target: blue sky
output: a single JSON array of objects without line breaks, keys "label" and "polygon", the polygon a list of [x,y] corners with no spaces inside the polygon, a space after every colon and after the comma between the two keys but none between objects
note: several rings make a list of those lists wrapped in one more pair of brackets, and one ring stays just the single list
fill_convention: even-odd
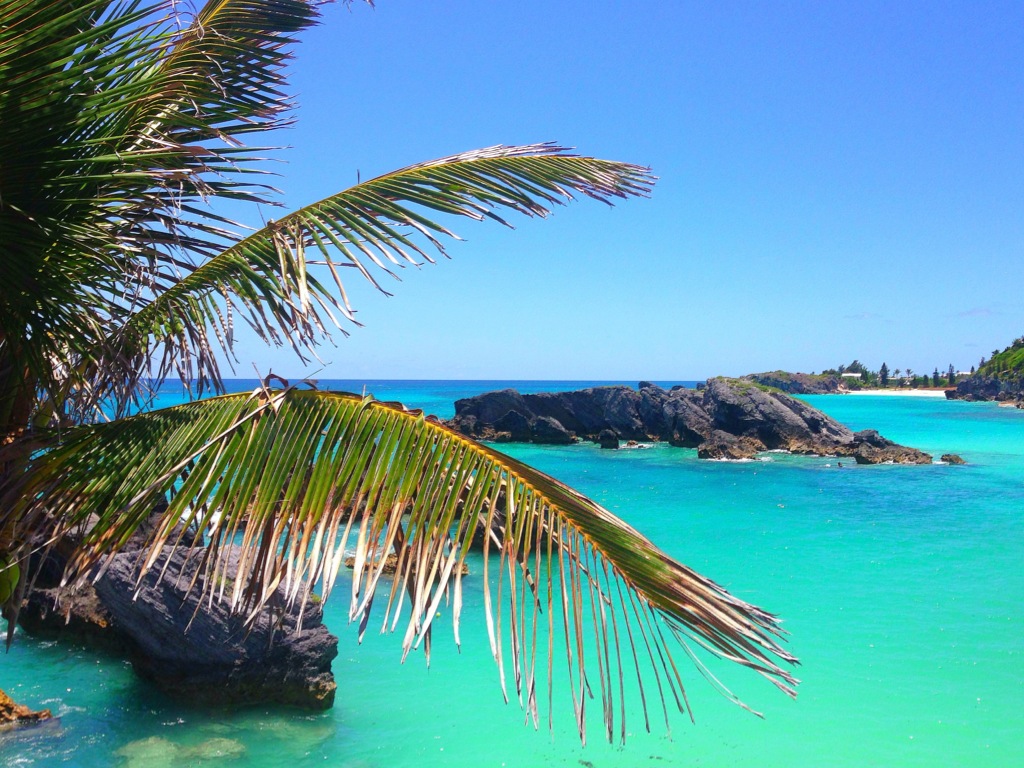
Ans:
[{"label": "blue sky", "polygon": [[[322,348],[324,378],[692,379],[780,368],[810,372],[859,359],[871,367],[965,369],[1024,332],[1024,3],[848,3],[532,2],[378,0],[377,7],[329,5],[322,26],[305,34],[291,68],[298,123],[276,138],[291,145],[277,181],[289,206],[304,205],[363,179],[412,163],[483,146],[555,140],[586,154],[649,165],[660,179],[650,200],[631,199],[611,209],[588,200],[557,209],[546,221],[515,219],[515,230],[458,219],[452,226],[468,242],[451,244],[452,260],[405,272],[389,298],[353,284],[352,296],[364,326]],[[248,339],[239,347],[239,375],[252,375],[251,364],[291,376],[307,373],[288,350],[268,350]]]}]

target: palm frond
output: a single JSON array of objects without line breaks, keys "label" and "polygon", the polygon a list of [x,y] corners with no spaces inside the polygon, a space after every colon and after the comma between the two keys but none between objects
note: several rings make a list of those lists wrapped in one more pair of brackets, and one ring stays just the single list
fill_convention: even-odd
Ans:
[{"label": "palm frond", "polygon": [[[201,559],[201,590],[251,615],[281,586],[290,602],[305,602],[317,584],[329,598],[348,548],[356,550],[348,617],[366,631],[374,604],[382,629],[399,630],[404,654],[429,641],[438,607],[451,594],[456,642],[461,608],[462,568],[478,523],[496,532],[484,555],[485,608],[492,651],[505,679],[509,666],[520,701],[535,720],[546,667],[551,699],[551,665],[563,651],[569,666],[579,731],[585,740],[586,698],[597,678],[607,737],[611,740],[624,677],[655,678],[661,707],[686,708],[681,679],[662,628],[752,668],[792,695],[793,676],[777,663],[796,661],[778,643],[777,618],[728,594],[724,589],[673,560],[637,531],[564,484],[486,446],[471,441],[416,411],[354,395],[294,389],[260,389],[250,394],[222,396],[73,431],[63,445],[33,460],[20,494],[0,519],[0,530],[46,532],[52,541],[77,532],[83,540],[72,574],[93,578],[162,499],[170,500],[140,565],[152,568],[164,543],[178,544],[175,525],[191,525],[205,534],[190,555]],[[241,546],[240,568],[232,582],[223,578],[228,544]],[[397,571],[391,581],[382,580],[384,554],[397,553]],[[624,714],[619,716],[620,738],[625,739]],[[637,659],[634,670],[622,660]],[[651,672],[640,673],[643,658]]]},{"label": "palm frond", "polygon": [[[242,148],[237,137],[281,125],[290,103],[284,91],[283,67],[296,33],[316,21],[317,3],[306,0],[208,0],[193,17],[187,14],[188,5],[167,0],[89,0],[79,3],[20,0],[0,6],[0,191],[0,273],[6,289],[0,296],[0,348],[0,360],[16,355],[29,366],[33,385],[60,411],[69,392],[77,397],[80,419],[103,398],[123,399],[137,379],[130,376],[140,350],[107,345],[108,336],[166,284],[193,270],[195,263],[237,239],[223,220],[203,206],[212,197],[265,201],[268,187],[252,183],[252,151]],[[17,338],[32,339],[31,349],[10,349]]]},{"label": "palm frond", "polygon": [[404,168],[367,181],[275,220],[169,285],[147,305],[127,320],[121,333],[125,345],[143,349],[151,338],[165,350],[157,379],[173,371],[186,379],[216,377],[216,351],[229,351],[237,313],[266,340],[280,345],[286,339],[301,356],[330,328],[345,330],[341,320],[357,323],[341,274],[349,267],[386,294],[377,277],[386,274],[396,278],[399,268],[447,255],[442,237],[457,237],[435,217],[440,213],[508,223],[500,216],[503,208],[530,216],[547,216],[550,207],[581,195],[604,201],[648,194],[655,179],[645,167],[578,156],[552,143],[513,147],[499,146],[460,154]]}]

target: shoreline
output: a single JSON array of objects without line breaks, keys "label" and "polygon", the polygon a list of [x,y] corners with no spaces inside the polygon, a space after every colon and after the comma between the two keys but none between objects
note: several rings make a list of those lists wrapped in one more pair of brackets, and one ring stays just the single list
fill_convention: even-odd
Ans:
[{"label": "shoreline", "polygon": [[918,389],[869,389],[841,391],[833,394],[864,396],[872,395],[906,397],[926,397],[941,398],[945,399],[946,388],[934,389]]}]

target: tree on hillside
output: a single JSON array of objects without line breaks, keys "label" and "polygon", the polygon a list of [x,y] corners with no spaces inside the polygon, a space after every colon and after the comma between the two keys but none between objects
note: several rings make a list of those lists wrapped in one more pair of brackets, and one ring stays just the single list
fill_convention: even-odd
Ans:
[{"label": "tree on hillside", "polygon": [[934,370],[932,377],[932,386],[936,387],[940,386],[940,376],[937,367]]},{"label": "tree on hillside", "polygon": [[888,386],[889,374],[889,369],[884,361],[879,371],[879,379],[880,385],[883,389]]},{"label": "tree on hillside", "polygon": [[250,134],[282,126],[290,107],[282,72],[291,42],[317,18],[317,4],[303,0],[210,0],[193,16],[172,0],[0,1],[0,280],[0,598],[13,633],[32,553],[60,542],[73,546],[66,579],[89,579],[162,504],[140,563],[148,568],[163,546],[180,546],[174,527],[181,521],[204,533],[188,550],[215,576],[224,572],[235,533],[246,525],[238,576],[214,595],[215,577],[195,587],[252,618],[273,594],[302,605],[318,581],[328,599],[346,545],[357,550],[351,619],[366,622],[380,573],[377,556],[393,550],[400,556],[391,599],[410,587],[405,652],[429,638],[435,610],[447,593],[460,600],[459,570],[477,521],[491,525],[499,498],[507,499],[507,520],[490,555],[507,580],[486,620],[497,649],[511,647],[517,687],[530,711],[536,710],[535,663],[559,652],[544,643],[550,606],[581,645],[567,653],[581,738],[585,731],[582,695],[598,682],[610,740],[615,677],[649,660],[665,699],[680,701],[680,681],[661,627],[756,670],[790,693],[794,680],[778,661],[796,661],[778,645],[778,620],[676,562],[631,527],[561,483],[484,445],[472,443],[422,414],[360,396],[293,386],[265,387],[142,414],[152,383],[178,377],[198,394],[223,391],[218,354],[231,355],[236,325],[245,323],[270,344],[289,345],[305,360],[329,331],[355,322],[342,277],[357,276],[379,288],[378,277],[444,255],[445,215],[503,222],[503,210],[544,217],[551,206],[581,195],[605,202],[647,193],[654,179],[645,167],[578,156],[550,144],[477,150],[390,172],[283,215],[244,237],[206,202],[218,199],[255,203],[272,199],[272,189],[258,185],[258,152],[241,144]]},{"label": "tree on hillside", "polygon": [[947,382],[949,386],[955,386],[956,374],[953,364],[949,364],[947,372]]}]

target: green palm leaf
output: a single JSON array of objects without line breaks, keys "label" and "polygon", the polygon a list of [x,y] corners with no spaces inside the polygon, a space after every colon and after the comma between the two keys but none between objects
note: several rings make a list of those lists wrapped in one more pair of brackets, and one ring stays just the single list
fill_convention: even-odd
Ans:
[{"label": "green palm leaf", "polygon": [[[437,212],[502,222],[500,207],[531,216],[547,216],[550,206],[572,200],[574,193],[604,201],[649,193],[654,180],[648,169],[630,164],[577,156],[551,143],[512,147],[501,146],[469,152],[407,167],[359,184],[273,221],[170,285],[124,324],[124,346],[146,349],[150,336],[164,346],[162,375],[177,368],[186,379],[216,374],[216,351],[229,348],[235,322],[232,307],[267,341],[291,343],[301,355],[328,326],[344,330],[340,318],[356,323],[342,277],[345,268],[352,268],[383,292],[375,274],[397,276],[396,269],[447,254],[440,236],[455,236],[433,217]],[[204,330],[216,329],[212,338]]]},{"label": "green palm leaf", "polygon": [[[56,414],[70,409],[74,418],[92,417],[88,411],[103,399],[125,400],[138,382],[139,349],[110,334],[165,287],[234,240],[229,224],[203,205],[213,196],[255,201],[265,200],[267,188],[253,183],[252,153],[239,145],[237,137],[278,126],[291,105],[284,92],[283,67],[296,33],[316,20],[316,4],[303,0],[210,0],[189,17],[183,5],[166,0],[88,0],[76,4],[40,0],[6,0],[0,4],[0,236],[0,273],[6,289],[0,295],[0,377],[10,364],[28,366],[29,389],[38,389]],[[13,349],[16,339],[33,338],[27,349]]]},{"label": "green palm leaf", "polygon": [[[621,657],[646,657],[656,679],[662,708],[671,700],[684,709],[682,684],[661,629],[663,624],[680,637],[689,636],[714,653],[748,665],[791,694],[795,679],[774,660],[795,661],[774,639],[780,632],[776,618],[729,595],[725,590],[673,560],[634,529],[558,481],[403,407],[353,395],[289,389],[219,397],[77,430],[58,448],[35,459],[20,501],[7,512],[6,522],[61,539],[76,530],[85,536],[72,572],[83,578],[120,547],[164,496],[170,500],[141,566],[150,568],[180,521],[204,531],[206,543],[193,550],[206,576],[198,587],[252,616],[280,584],[291,602],[304,602],[317,583],[329,598],[347,548],[356,550],[349,615],[365,631],[379,588],[391,584],[380,619],[382,628],[401,628],[403,653],[429,641],[437,607],[451,593],[456,642],[461,604],[462,566],[478,522],[497,531],[484,556],[486,617],[493,654],[503,673],[510,663],[519,699],[537,719],[537,663],[547,657],[549,696],[556,641],[565,647],[581,738],[585,738],[585,700],[596,671],[609,740],[625,674],[643,680],[639,666],[627,672]],[[234,541],[242,547],[238,577],[224,580],[225,547]],[[389,583],[382,580],[384,554],[398,554],[398,571]],[[497,510],[507,512],[503,526],[493,525]]]}]

